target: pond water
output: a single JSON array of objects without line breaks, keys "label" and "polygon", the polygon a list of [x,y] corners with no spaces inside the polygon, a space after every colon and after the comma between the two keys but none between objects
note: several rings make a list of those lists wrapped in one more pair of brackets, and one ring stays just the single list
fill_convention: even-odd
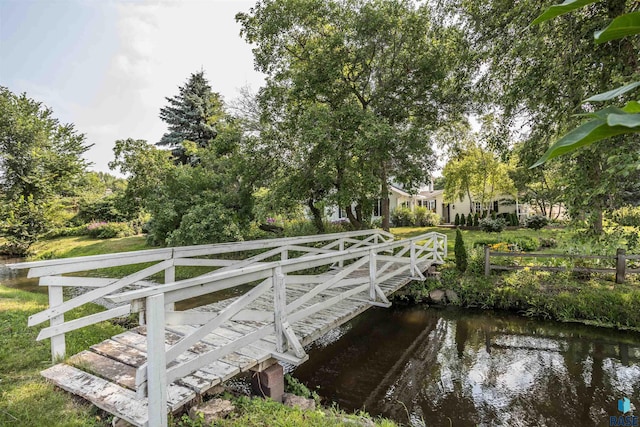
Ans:
[{"label": "pond water", "polygon": [[39,278],[27,278],[28,270],[12,270],[4,265],[9,264],[23,262],[25,258],[19,258],[3,256],[0,256],[0,284],[9,287],[16,288],[31,292],[47,293],[47,288],[38,286]]},{"label": "pond water", "polygon": [[374,415],[382,415],[404,424],[434,426],[609,426],[609,416],[619,416],[616,400],[626,396],[640,409],[640,334],[587,326],[534,320],[504,313],[413,306],[384,309],[371,309],[317,341],[309,350],[310,360],[294,370],[293,375],[312,388],[319,387],[318,393],[349,411],[363,409]]}]

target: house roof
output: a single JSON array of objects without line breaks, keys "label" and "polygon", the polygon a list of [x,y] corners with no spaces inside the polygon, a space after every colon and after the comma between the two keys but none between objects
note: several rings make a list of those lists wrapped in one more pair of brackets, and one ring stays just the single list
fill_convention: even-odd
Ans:
[{"label": "house roof", "polygon": [[419,194],[411,194],[393,185],[390,185],[389,187],[391,191],[392,191],[402,196],[410,198],[424,199],[425,198],[421,193]]},{"label": "house roof", "polygon": [[444,190],[436,190],[432,191],[421,191],[419,194],[423,196],[427,199],[434,199],[441,195],[441,193],[442,195]]}]

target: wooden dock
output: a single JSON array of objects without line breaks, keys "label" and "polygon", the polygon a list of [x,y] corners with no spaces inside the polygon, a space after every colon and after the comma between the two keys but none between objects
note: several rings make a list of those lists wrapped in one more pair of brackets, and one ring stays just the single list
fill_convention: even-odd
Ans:
[{"label": "wooden dock", "polygon": [[[41,284],[50,286],[50,308],[29,318],[32,325],[48,319],[51,325],[41,331],[39,339],[52,338],[52,355],[60,356],[60,344],[64,345],[64,333],[107,318],[136,312],[141,314],[141,326],[112,337],[43,371],[42,375],[64,390],[82,397],[104,410],[137,426],[166,426],[167,413],[176,412],[215,386],[239,373],[269,365],[276,360],[299,365],[308,359],[303,347],[372,306],[389,306],[388,296],[414,279],[424,279],[422,273],[433,264],[441,263],[446,255],[446,237],[435,232],[412,239],[393,242],[392,236],[377,230],[330,235],[184,248],[171,248],[171,258],[147,250],[142,258],[131,252],[127,257],[99,258],[93,257],[19,264],[13,267],[30,268],[30,276],[41,277]],[[71,278],[60,274],[108,266],[142,262],[145,257],[153,257],[157,264],[121,279]],[[183,311],[174,310],[174,302],[246,284],[256,284],[241,296]],[[102,297],[122,305],[99,314],[64,323],[63,313],[78,304],[76,300],[94,292],[80,303]],[[96,289],[69,300],[51,298],[51,287],[80,286],[81,282]],[[175,281],[175,266],[204,266],[214,266],[218,269],[190,279]],[[165,285],[150,285],[142,280],[154,272],[165,270]],[[241,253],[249,256],[231,261],[221,254]],[[107,293],[95,292],[109,287]]]}]

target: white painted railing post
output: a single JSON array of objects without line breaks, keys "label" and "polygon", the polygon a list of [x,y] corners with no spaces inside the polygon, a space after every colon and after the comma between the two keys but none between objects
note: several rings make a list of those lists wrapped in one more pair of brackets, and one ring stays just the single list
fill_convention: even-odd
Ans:
[{"label": "white painted railing post", "polygon": [[369,271],[370,283],[369,292],[370,300],[375,302],[376,298],[376,294],[375,287],[377,268],[377,259],[376,261],[377,256],[374,250],[369,250]]},{"label": "white painted railing post", "polygon": [[167,390],[165,340],[165,313],[164,294],[159,294],[147,297],[146,302],[147,324],[147,384],[148,406],[149,426],[156,427],[166,427],[168,422],[167,413]]},{"label": "white painted railing post", "polygon": [[415,241],[412,240],[410,246],[410,269],[411,277],[414,278],[416,277],[416,269],[417,271],[416,262],[416,246]]},{"label": "white painted railing post", "polygon": [[[52,336],[50,342],[51,348],[52,362],[59,358],[61,359],[65,357],[66,353],[65,334],[63,333],[58,335]],[[54,307],[63,304],[64,300],[63,295],[63,287],[59,286],[48,286],[49,302],[49,306]],[[61,314],[50,319],[50,326],[60,325],[64,323],[64,314]]]},{"label": "white painted railing post", "polygon": [[[343,238],[340,238],[339,241],[339,251],[344,251],[345,247],[345,242]],[[344,260],[341,259],[338,263],[338,266],[341,268],[345,267],[344,266]]]},{"label": "white painted railing post", "polygon": [[[172,283],[175,282],[175,265],[171,265],[171,266],[166,268],[164,271],[164,284]],[[166,304],[165,309],[168,310],[173,311],[175,308],[175,303],[171,302],[173,303],[170,303]]]},{"label": "white painted railing post", "polygon": [[286,247],[282,249],[281,256],[281,260],[284,261],[288,260],[289,259],[288,254],[288,250]]},{"label": "white painted railing post", "polygon": [[286,309],[286,294],[285,279],[280,266],[273,268],[272,277],[274,296],[274,316],[276,344],[276,351],[283,354],[286,350],[285,345],[285,338],[283,322],[285,321],[286,315],[285,311]]}]

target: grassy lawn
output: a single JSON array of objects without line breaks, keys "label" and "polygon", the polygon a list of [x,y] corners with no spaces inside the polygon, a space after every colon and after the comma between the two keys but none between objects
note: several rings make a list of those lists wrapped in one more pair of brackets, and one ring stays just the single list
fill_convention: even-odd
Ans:
[{"label": "grassy lawn", "polygon": [[[471,248],[475,243],[492,239],[499,240],[515,240],[522,237],[529,238],[554,238],[559,244],[558,248],[547,250],[549,252],[560,252],[562,247],[562,243],[569,239],[570,232],[563,228],[545,228],[541,230],[535,230],[524,228],[507,229],[499,233],[487,233],[480,230],[461,230],[465,244]],[[399,227],[389,230],[398,238],[409,238],[433,231],[447,235],[447,245],[449,257],[453,257],[456,229],[449,227]]]},{"label": "grassy lawn", "polygon": [[[94,407],[79,400],[74,399],[67,394],[55,391],[53,386],[42,379],[39,372],[51,365],[49,340],[35,341],[42,325],[35,327],[27,327],[28,316],[48,308],[47,295],[27,292],[0,286],[0,367],[0,426],[101,426],[106,425],[103,414]],[[91,345],[123,331],[121,327],[107,321],[67,334],[67,354],[74,354],[87,348]],[[101,307],[89,303],[67,314],[68,320],[102,311]]]}]

